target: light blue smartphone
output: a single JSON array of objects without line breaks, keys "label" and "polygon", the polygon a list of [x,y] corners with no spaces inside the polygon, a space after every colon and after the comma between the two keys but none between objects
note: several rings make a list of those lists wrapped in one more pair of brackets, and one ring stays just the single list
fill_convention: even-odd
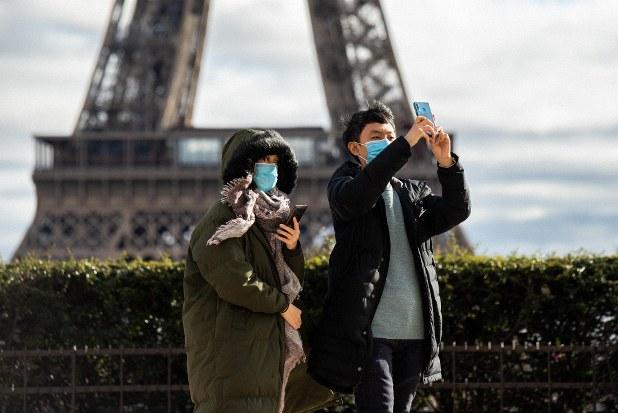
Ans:
[{"label": "light blue smartphone", "polygon": [[430,121],[435,124],[433,115],[430,106],[428,102],[413,102],[413,107],[415,115],[415,117],[418,116],[422,116],[426,118]]}]

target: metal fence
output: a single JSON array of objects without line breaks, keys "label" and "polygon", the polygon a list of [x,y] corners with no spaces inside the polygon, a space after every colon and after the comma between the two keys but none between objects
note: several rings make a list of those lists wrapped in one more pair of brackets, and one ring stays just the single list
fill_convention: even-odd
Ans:
[{"label": "metal fence", "polygon": [[[49,411],[81,412],[78,397],[86,395],[112,395],[117,398],[118,412],[125,412],[127,405],[125,395],[133,393],[159,394],[167,403],[159,410],[169,412],[178,411],[178,403],[173,407],[173,401],[176,394],[185,400],[184,404],[190,406],[185,366],[185,353],[183,348],[74,348],[57,350],[22,350],[0,351],[0,413],[7,411],[16,412],[15,405],[23,412],[32,411],[31,400],[42,395],[63,395],[62,409]],[[539,343],[519,345],[514,342],[509,345],[501,344],[450,345],[441,347],[444,381],[418,386],[425,391],[448,391],[455,400],[457,392],[489,389],[497,391],[499,397],[500,411],[504,411],[504,391],[542,390],[546,392],[547,410],[551,412],[552,391],[585,390],[593,394],[591,410],[597,412],[597,399],[601,396],[618,392],[618,381],[615,375],[616,366],[609,365],[615,360],[617,345],[543,345]],[[591,375],[567,381],[554,379],[553,370],[560,367],[564,359],[575,354],[589,356]],[[127,366],[129,359],[140,357],[148,367],[153,367],[153,373],[135,374],[132,367]],[[465,358],[476,357],[475,368],[471,370]],[[135,382],[148,377],[157,379],[156,383]],[[479,361],[483,362],[490,369],[476,370]],[[516,372],[510,371],[514,364],[522,368]],[[560,371],[560,378],[565,378],[564,372]],[[10,404],[12,410],[2,409]],[[463,363],[467,368],[457,367]],[[451,410],[457,410],[456,404]],[[158,364],[153,359],[158,358]]]},{"label": "metal fence", "polygon": [[[420,387],[450,390],[452,399],[456,399],[456,392],[478,389],[497,390],[500,412],[505,411],[505,391],[541,390],[546,392],[545,401],[546,409],[542,409],[541,402],[537,405],[535,411],[543,411],[552,412],[552,393],[557,390],[569,390],[588,391],[592,393],[590,411],[597,412],[599,398],[609,393],[618,391],[618,379],[616,375],[617,365],[611,365],[612,356],[617,356],[618,345],[553,345],[549,343],[543,346],[540,342],[519,344],[514,340],[509,346],[502,342],[497,345],[476,343],[470,347],[467,343],[459,345],[442,346],[441,359],[450,358],[449,368],[445,369],[448,375],[444,381]],[[562,371],[557,374],[561,379],[553,377],[552,372],[556,366],[562,364],[567,355],[571,356],[575,354],[587,356],[590,374],[587,381],[584,377],[574,377],[568,381],[564,381],[565,376],[570,376]],[[472,355],[481,356],[493,366],[493,375],[486,373],[482,376],[490,380],[480,381],[476,371],[466,371],[462,374],[458,374],[458,357]],[[514,365],[523,366],[523,372],[514,372],[507,370]],[[507,357],[515,358],[518,362],[506,361]],[[529,360],[529,355],[537,355],[536,360]],[[513,376],[518,376],[520,380],[513,380]],[[452,410],[457,411],[456,403]],[[602,375],[597,373],[603,371]],[[511,377],[507,378],[508,373]]]}]

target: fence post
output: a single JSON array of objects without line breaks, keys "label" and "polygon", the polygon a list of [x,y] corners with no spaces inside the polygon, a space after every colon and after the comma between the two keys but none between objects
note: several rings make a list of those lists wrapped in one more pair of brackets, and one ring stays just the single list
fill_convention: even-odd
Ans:
[{"label": "fence post", "polygon": [[548,413],[551,413],[551,359],[551,354],[552,356],[551,347],[551,343],[548,343],[547,356],[547,378],[548,386],[547,395],[548,403],[547,401],[548,407]]},{"label": "fence post", "polygon": [[500,413],[504,412],[504,342],[501,342],[500,345]]},{"label": "fence post", "polygon": [[71,356],[71,413],[75,413],[75,406],[76,386],[76,355],[77,349],[74,344],[73,349]]},{"label": "fence post", "polygon": [[171,347],[172,346],[168,345],[167,360],[167,413],[171,413]]},{"label": "fence post", "polygon": [[591,343],[591,347],[592,363],[591,363],[593,375],[592,376],[592,392],[593,412],[596,413],[597,411],[597,406],[596,375],[596,351],[595,353],[596,345],[593,343]]},{"label": "fence post", "polygon": [[120,382],[119,408],[119,412],[123,413],[124,409],[124,403],[123,396],[124,398],[123,389],[123,384],[124,380],[123,373],[124,358],[123,356],[124,352],[123,351],[123,347],[121,347],[120,350],[120,361],[119,359],[120,364],[119,368]]},{"label": "fence post", "polygon": [[453,412],[456,413],[457,411],[456,388],[456,357],[455,352],[456,354],[456,342],[453,342],[453,346],[451,351],[452,365],[452,392],[453,408]]},{"label": "fence post", "polygon": [[26,356],[24,356],[23,359],[23,369],[22,367],[23,373],[23,413],[27,413],[26,403],[27,391],[27,373]]}]

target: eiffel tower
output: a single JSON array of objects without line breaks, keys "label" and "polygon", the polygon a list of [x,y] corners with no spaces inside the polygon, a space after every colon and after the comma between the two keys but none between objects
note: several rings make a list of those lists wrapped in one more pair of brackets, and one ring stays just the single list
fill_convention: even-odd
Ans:
[{"label": "eiffel tower", "polygon": [[[211,203],[217,199],[220,188],[220,152],[226,138],[232,135],[235,128],[193,128],[191,121],[208,20],[210,0],[114,0],[103,42],[83,106],[73,133],[67,136],[35,136],[36,160],[33,178],[36,187],[37,207],[34,219],[12,259],[33,255],[58,259],[92,257],[108,258],[122,255],[155,260],[164,253],[176,259],[184,257],[193,226]],[[391,44],[380,0],[307,0],[314,41],[332,126],[330,130],[311,125],[295,128],[276,128],[294,149],[300,161],[299,181],[293,197],[294,202],[311,204],[307,218],[302,220],[303,238],[318,239],[331,224],[325,190],[328,179],[339,162],[342,148],[339,144],[342,116],[364,108],[367,102],[378,99],[390,106],[395,115],[398,133],[405,133],[412,123],[412,114]],[[418,145],[400,175],[427,180],[435,192],[440,193],[433,156],[424,145]],[[465,249],[472,250],[461,229],[455,226],[449,239]],[[442,250],[452,245],[445,234],[433,238],[434,248]]]}]

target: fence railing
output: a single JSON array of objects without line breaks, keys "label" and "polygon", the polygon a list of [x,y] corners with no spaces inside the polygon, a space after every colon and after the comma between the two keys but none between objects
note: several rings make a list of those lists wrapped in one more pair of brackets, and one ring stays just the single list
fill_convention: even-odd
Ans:
[{"label": "fence railing", "polygon": [[[2,406],[12,406],[11,412],[16,412],[15,405],[23,412],[34,411],[29,406],[32,399],[42,395],[62,395],[62,410],[49,410],[73,412],[80,411],[78,398],[85,395],[114,395],[117,399],[118,412],[123,412],[127,403],[125,395],[133,393],[157,393],[166,400],[166,412],[178,411],[178,403],[174,401],[176,393],[182,395],[185,405],[190,406],[186,378],[185,349],[171,348],[79,348],[55,350],[20,350],[0,351],[0,413],[4,413]],[[615,376],[616,367],[609,365],[617,353],[618,345],[556,345],[536,343],[523,345],[514,343],[508,344],[442,345],[441,353],[444,381],[418,387],[426,391],[439,390],[450,392],[454,400],[457,392],[473,390],[498,390],[500,411],[504,411],[504,394],[506,390],[521,391],[527,389],[542,390],[546,392],[547,411],[552,412],[552,392],[559,390],[586,390],[592,393],[591,411],[597,412],[597,399],[605,395],[618,392],[618,380]],[[569,375],[564,373],[564,359],[575,354],[589,356],[591,374],[566,381],[557,379],[553,370],[557,369],[561,378]],[[136,374],[133,368],[136,364],[127,365],[130,359],[140,357],[152,371],[145,374]],[[485,364],[485,369],[470,369],[469,357],[478,357],[472,365]],[[146,381],[154,377],[156,383],[136,382],[141,379]],[[463,362],[467,368],[458,367]],[[519,366],[513,372],[513,366]]]},{"label": "fence railing", "polygon": [[[539,342],[519,344],[514,340],[509,346],[502,342],[496,345],[489,342],[485,344],[480,343],[459,345],[442,346],[442,358],[450,357],[449,377],[444,377],[445,381],[419,387],[451,390],[452,398],[455,399],[455,392],[472,389],[487,389],[498,390],[500,412],[504,411],[504,394],[506,389],[519,390],[530,389],[546,391],[545,403],[548,412],[552,412],[552,392],[556,390],[567,390],[571,389],[582,390],[588,389],[592,391],[591,410],[596,413],[598,405],[597,400],[602,395],[606,395],[605,391],[618,391],[618,378],[611,374],[618,368],[610,366],[610,354],[616,354],[618,346],[614,345],[555,345],[549,344],[543,345]],[[493,368],[498,380],[478,381],[474,373],[466,372],[468,377],[463,380],[458,377],[457,354],[493,355],[497,365]],[[564,357],[575,353],[589,355],[591,376],[589,380],[559,381],[552,377],[552,365],[560,364]],[[536,376],[536,380],[516,381],[505,378],[505,367],[514,365],[505,361],[506,355],[517,356],[535,354],[541,356],[543,360],[530,361],[520,360],[517,364],[524,367],[529,366],[528,376]],[[600,368],[607,373],[602,377],[598,377],[597,372]],[[537,405],[537,411],[541,411],[541,407]],[[527,376],[519,372],[518,376]],[[542,374],[543,380],[539,379]]]}]

